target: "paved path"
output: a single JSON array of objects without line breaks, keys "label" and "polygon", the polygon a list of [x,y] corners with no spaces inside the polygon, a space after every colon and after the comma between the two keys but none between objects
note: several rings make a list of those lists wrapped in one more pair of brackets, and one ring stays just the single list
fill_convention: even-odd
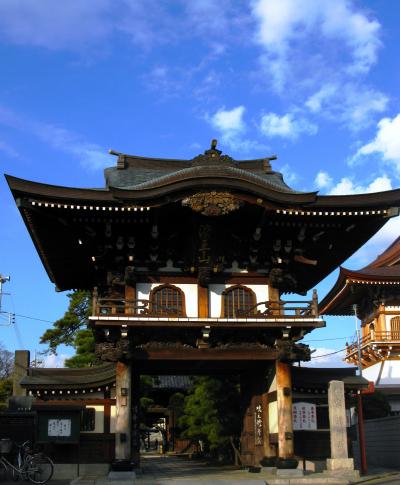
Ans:
[{"label": "paved path", "polygon": [[231,485],[235,484],[246,485],[265,485],[265,478],[260,476],[260,474],[252,474],[243,470],[236,470],[232,467],[211,466],[201,461],[191,461],[182,457],[164,456],[141,456],[141,466],[143,473],[137,476],[135,483],[139,485],[172,485],[176,483],[178,485],[193,485],[197,483],[204,485],[211,485],[215,483],[217,485]]}]

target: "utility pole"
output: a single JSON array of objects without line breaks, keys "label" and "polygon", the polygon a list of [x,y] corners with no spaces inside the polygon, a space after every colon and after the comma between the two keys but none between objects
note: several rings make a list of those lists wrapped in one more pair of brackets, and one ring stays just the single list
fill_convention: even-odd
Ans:
[{"label": "utility pole", "polygon": [[4,276],[0,274],[0,313],[2,313],[2,297],[3,293],[2,288],[3,283],[10,281],[10,276]]},{"label": "utility pole", "polygon": [[[362,402],[362,398],[361,389],[357,391],[358,422],[359,440],[361,472],[363,475],[367,474],[367,464],[366,453],[365,434],[364,423]],[[359,376],[362,377],[361,347],[360,336],[357,314],[357,306],[356,303],[353,307],[355,319],[356,333],[357,344],[358,358],[358,364]]]},{"label": "utility pole", "polygon": [[3,288],[2,290],[3,284],[3,283],[7,283],[5,282],[10,281],[10,276],[4,276],[0,274],[0,315],[3,314],[7,314],[8,316],[8,325],[5,326],[9,326],[12,324],[13,318],[13,314],[10,312],[6,312],[2,311],[2,296],[8,293],[3,293]]}]

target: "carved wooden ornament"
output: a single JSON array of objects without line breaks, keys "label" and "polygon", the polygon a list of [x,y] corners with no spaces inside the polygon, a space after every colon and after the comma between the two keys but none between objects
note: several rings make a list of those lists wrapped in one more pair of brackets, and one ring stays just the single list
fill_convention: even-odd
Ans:
[{"label": "carved wooden ornament", "polygon": [[237,199],[235,199],[233,195],[227,192],[219,192],[213,191],[206,193],[197,193],[182,200],[182,205],[190,207],[193,211],[198,212],[206,216],[218,216],[227,214],[240,208],[243,202]]}]

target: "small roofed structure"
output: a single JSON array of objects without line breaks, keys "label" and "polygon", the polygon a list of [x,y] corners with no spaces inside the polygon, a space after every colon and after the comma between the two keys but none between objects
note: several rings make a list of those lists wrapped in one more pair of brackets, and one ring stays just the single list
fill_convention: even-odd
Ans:
[{"label": "small roofed structure", "polygon": [[[353,315],[356,309],[357,317],[361,320],[362,332],[360,345],[361,357],[361,363],[364,377],[374,382],[377,389],[388,395],[393,413],[400,412],[400,267],[400,236],[381,254],[372,262],[358,271],[341,268],[336,283],[320,303],[320,312],[324,315]],[[357,343],[349,343],[346,348],[346,363],[358,365],[359,361]]]}]

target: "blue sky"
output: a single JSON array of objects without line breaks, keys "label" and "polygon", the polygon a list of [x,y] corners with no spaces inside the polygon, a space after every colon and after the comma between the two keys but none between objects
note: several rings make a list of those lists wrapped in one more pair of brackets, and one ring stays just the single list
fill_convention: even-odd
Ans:
[{"label": "blue sky", "polygon": [[[395,1],[373,0],[356,1],[334,0],[257,0],[245,2],[230,0],[111,0],[56,2],[49,0],[0,0],[0,171],[47,183],[70,186],[103,187],[103,169],[116,161],[106,153],[108,149],[148,156],[191,158],[206,149],[214,136],[219,140],[219,148],[239,160],[278,154],[273,166],[284,173],[287,182],[297,189],[336,194],[383,190],[400,187],[400,106],[399,102],[400,4]],[[51,321],[62,315],[66,304],[65,294],[57,294],[47,278],[4,181],[0,180],[1,207],[0,274],[12,276],[3,289],[13,294],[3,298],[3,310]],[[0,340],[11,350],[22,346],[39,351],[38,338],[49,324],[17,316],[17,329],[0,326]],[[399,233],[399,218],[392,221],[345,265],[357,269],[379,254]],[[307,340],[333,339],[353,334],[354,320],[327,318],[327,329],[315,331]],[[320,354],[344,347],[345,339],[311,342]],[[335,273],[317,287],[322,298],[335,279]]]}]

